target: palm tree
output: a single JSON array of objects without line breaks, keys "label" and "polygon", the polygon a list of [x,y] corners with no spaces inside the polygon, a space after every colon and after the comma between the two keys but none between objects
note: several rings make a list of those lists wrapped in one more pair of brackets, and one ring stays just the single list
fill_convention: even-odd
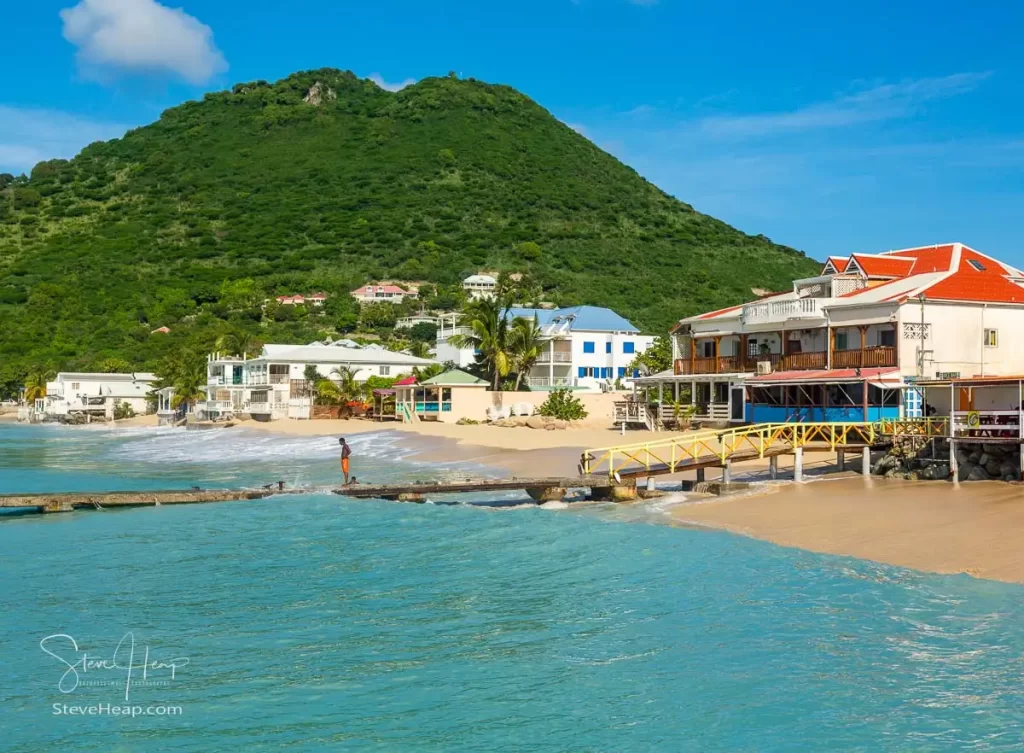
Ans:
[{"label": "palm tree", "polygon": [[449,341],[455,348],[465,348],[472,347],[478,354],[478,361],[489,375],[493,391],[499,390],[501,379],[509,374],[511,367],[511,360],[509,356],[509,323],[504,296],[496,295],[492,298],[482,298],[467,304],[463,322],[469,326],[470,333],[453,335]]},{"label": "palm tree", "polygon": [[169,378],[174,391],[171,406],[176,410],[184,404],[189,409],[193,408],[197,402],[206,398],[207,371],[205,363],[196,357],[176,364],[173,375]]},{"label": "palm tree", "polygon": [[419,382],[426,380],[450,370],[446,364],[433,364],[423,367],[413,367],[413,374]]},{"label": "palm tree", "polygon": [[419,341],[412,341],[406,350],[412,356],[419,358],[430,358],[429,347],[425,342]]},{"label": "palm tree", "polygon": [[331,374],[332,378],[321,378],[315,385],[315,392],[317,400],[322,404],[344,406],[350,401],[360,399],[362,390],[356,379],[355,371],[347,366],[341,366],[332,370]]},{"label": "palm tree", "polygon": [[518,391],[523,376],[529,372],[539,357],[542,347],[542,334],[536,314],[533,319],[518,318],[514,321],[509,335],[512,369],[516,374],[514,390]]},{"label": "palm tree", "polygon": [[216,339],[215,344],[216,349],[234,355],[244,357],[248,354],[256,354],[260,352],[262,346],[252,333],[242,330],[235,330],[221,335]]},{"label": "palm tree", "polygon": [[25,391],[24,395],[26,402],[33,403],[39,399],[45,398],[47,394],[47,383],[55,378],[55,371],[43,368],[35,368],[27,375],[25,385]]}]

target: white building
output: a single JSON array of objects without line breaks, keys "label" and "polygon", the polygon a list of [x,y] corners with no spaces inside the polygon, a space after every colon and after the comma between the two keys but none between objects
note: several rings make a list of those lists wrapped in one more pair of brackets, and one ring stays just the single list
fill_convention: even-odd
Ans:
[{"label": "white building", "polygon": [[56,375],[55,379],[47,384],[47,396],[37,402],[37,411],[48,417],[58,417],[76,414],[87,415],[97,418],[112,419],[117,404],[126,403],[137,415],[151,412],[152,407],[147,398],[157,377],[150,373],[95,373],[61,372]]},{"label": "white building", "polygon": [[497,282],[496,278],[490,275],[482,274],[474,274],[466,278],[463,282],[462,286],[470,299],[476,299],[493,297],[496,288]]},{"label": "white building", "polygon": [[[539,309],[513,308],[507,313],[511,316],[537,320],[543,334],[544,349],[527,377],[527,384],[534,389],[548,389],[562,387],[577,387],[598,390],[604,385],[613,385],[618,380],[630,380],[634,375],[629,366],[636,356],[647,350],[655,340],[653,336],[641,335],[636,327],[610,309],[590,306],[579,306],[565,309]],[[475,354],[472,348],[455,348],[449,341],[454,334],[470,334],[469,328],[460,325],[454,316],[443,317],[438,333],[437,358],[443,362],[451,361],[461,368],[474,364]]]},{"label": "white building", "polygon": [[365,304],[382,302],[396,304],[403,302],[407,298],[418,298],[418,292],[415,288],[407,290],[392,284],[369,284],[352,291],[350,295],[360,302]]},{"label": "white building", "polygon": [[272,420],[282,418],[310,418],[312,405],[312,385],[305,379],[306,366],[315,366],[322,377],[332,380],[334,370],[346,367],[353,370],[357,381],[364,382],[372,376],[391,377],[410,374],[414,368],[432,365],[435,361],[387,350],[378,345],[352,348],[336,344],[292,345],[268,344],[257,357],[247,360],[213,354],[208,359],[208,400],[204,409],[208,416],[218,416],[230,413],[248,413],[256,420]]},{"label": "white building", "polygon": [[828,259],[817,277],[795,280],[791,290],[744,304],[683,319],[673,330],[674,370],[640,381],[685,396],[698,408],[696,418],[760,422],[865,420],[922,414],[921,394],[910,386],[917,380],[1024,374],[1024,273],[961,244],[955,243]]},{"label": "white building", "polygon": [[419,324],[429,324],[436,327],[440,327],[440,321],[439,317],[428,314],[423,313],[401,318],[396,321],[395,329],[410,329]]}]

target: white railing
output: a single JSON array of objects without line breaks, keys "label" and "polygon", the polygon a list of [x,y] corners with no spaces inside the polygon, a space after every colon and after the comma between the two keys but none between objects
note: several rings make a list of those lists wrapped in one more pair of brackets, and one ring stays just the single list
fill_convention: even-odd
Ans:
[{"label": "white railing", "polygon": [[526,381],[528,386],[533,387],[567,387],[572,386],[572,380],[567,377],[556,377],[552,378],[544,377],[529,377]]},{"label": "white railing", "polygon": [[752,324],[782,322],[794,319],[824,318],[821,308],[828,305],[832,299],[822,298],[806,298],[776,301],[766,301],[747,305],[743,307],[742,315],[745,323]]},{"label": "white railing", "polygon": [[537,363],[572,363],[572,353],[565,351],[543,351],[538,355]]},{"label": "white railing", "polygon": [[444,328],[442,324],[442,329],[439,329],[437,337],[438,341],[445,341],[454,335],[469,335],[473,334],[472,328],[463,326],[457,326],[453,328]]},{"label": "white railing", "polygon": [[993,437],[998,438],[1015,438],[1021,436],[1021,413],[1017,411],[955,411],[953,417],[953,436]]}]

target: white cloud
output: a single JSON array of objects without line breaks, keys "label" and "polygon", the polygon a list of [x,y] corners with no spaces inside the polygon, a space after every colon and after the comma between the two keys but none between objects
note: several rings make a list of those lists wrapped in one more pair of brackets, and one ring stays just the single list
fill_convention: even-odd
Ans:
[{"label": "white cloud", "polygon": [[741,115],[712,116],[701,119],[697,124],[700,131],[712,136],[737,138],[756,137],[820,129],[835,128],[907,117],[916,114],[925,103],[966,93],[976,88],[990,73],[960,73],[942,77],[907,80],[899,83],[879,85],[841,96],[829,101],[810,104],[790,111]]},{"label": "white cloud", "polygon": [[80,116],[58,111],[0,105],[0,172],[18,172],[27,171],[38,162],[49,159],[74,157],[83,147],[95,141],[120,137],[129,129],[128,125],[93,120]]},{"label": "white cloud", "polygon": [[152,0],[82,0],[75,6],[61,11],[64,37],[78,48],[78,60],[83,73],[89,76],[103,78],[113,73],[171,73],[195,85],[204,84],[217,74],[227,70],[227,62],[214,44],[212,29],[179,9],[172,9]]},{"label": "white cloud", "polygon": [[583,136],[589,138],[589,134],[587,128],[581,124],[575,123],[564,123],[574,131]]},{"label": "white cloud", "polygon": [[391,83],[384,80],[381,74],[374,72],[367,78],[383,89],[392,92],[396,92],[416,83],[416,79],[408,78],[398,83]]}]

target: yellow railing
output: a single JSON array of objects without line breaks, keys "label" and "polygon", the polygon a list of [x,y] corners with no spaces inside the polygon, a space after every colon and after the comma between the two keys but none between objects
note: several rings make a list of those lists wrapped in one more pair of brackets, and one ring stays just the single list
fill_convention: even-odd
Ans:
[{"label": "yellow railing", "polygon": [[913,436],[934,437],[947,435],[947,419],[928,418],[924,419],[898,419],[873,422],[836,422],[759,424],[722,430],[709,430],[652,441],[587,450],[582,456],[581,469],[585,475],[605,474],[612,476],[623,470],[646,471],[657,468],[662,472],[672,473],[686,465],[717,459],[722,463],[739,455],[744,455],[739,459],[763,458],[766,451],[782,446],[793,448],[819,442],[833,451],[851,445],[874,445],[884,436]]}]

